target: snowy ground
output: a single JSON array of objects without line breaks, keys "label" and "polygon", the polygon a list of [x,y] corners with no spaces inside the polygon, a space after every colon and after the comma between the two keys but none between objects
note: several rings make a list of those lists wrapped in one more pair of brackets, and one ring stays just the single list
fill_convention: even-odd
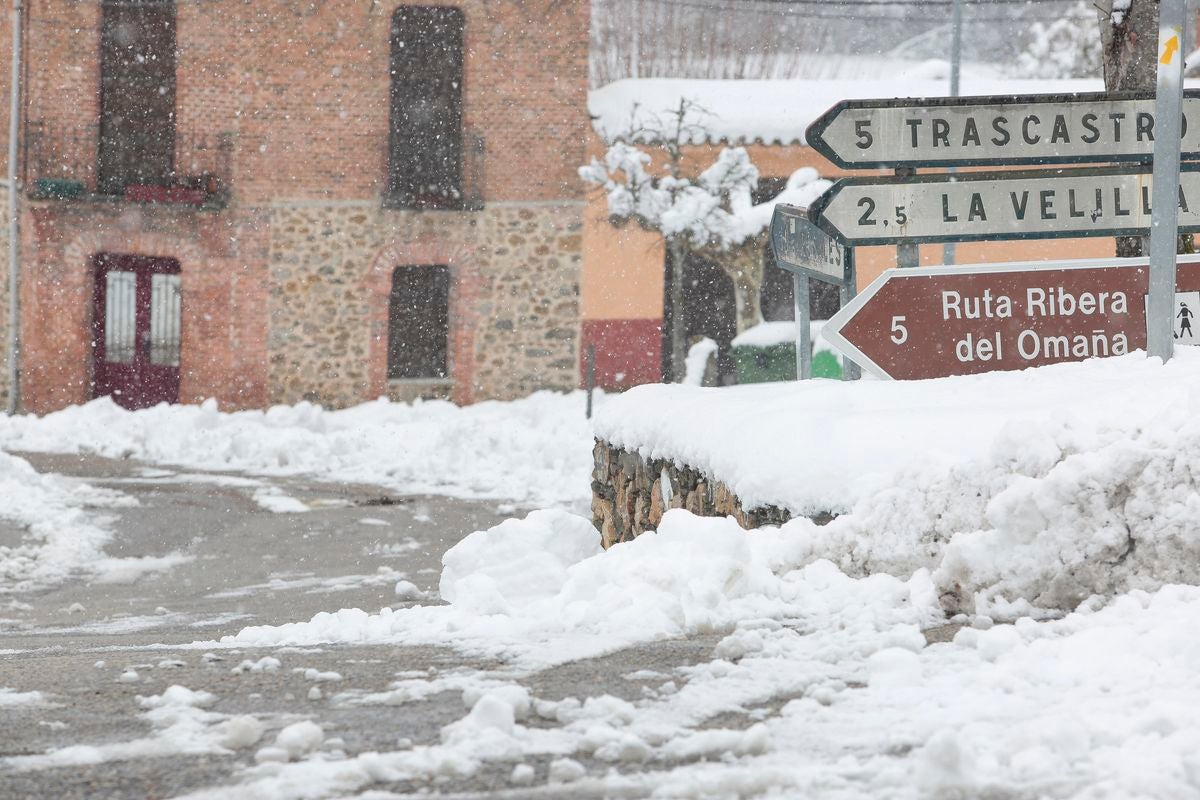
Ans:
[{"label": "snowy ground", "polygon": [[[266,476],[306,475],[330,481],[373,484],[408,493],[434,493],[457,497],[501,499],[534,507],[586,503],[591,431],[585,416],[585,394],[541,392],[512,403],[485,402],[462,408],[440,401],[399,404],[381,400],[338,412],[307,404],[224,414],[212,400],[197,406],[163,406],[134,413],[126,412],[105,398],[42,417],[0,418],[0,449],[10,451],[97,453],[104,456],[178,465],[208,472],[234,470]],[[605,400],[598,392],[597,406]]]},{"label": "snowy ground", "polygon": [[[811,384],[724,390],[654,386],[606,400],[598,426],[607,437],[690,460],[794,507],[817,501],[843,514],[824,529],[802,520],[748,534],[729,521],[670,511],[658,530],[603,554],[588,521],[561,508],[528,514],[456,499],[359,508],[367,489],[326,497],[312,476],[572,507],[586,486],[591,436],[574,397],[545,396],[473,410],[372,405],[332,414],[307,407],[236,416],[209,409],[163,409],[131,415],[98,403],[46,419],[0,422],[0,440],[7,449],[90,449],[165,463],[252,472],[201,477],[174,469],[87,481],[92,489],[37,475],[13,458],[4,479],[39,501],[9,524],[30,526],[42,505],[70,525],[95,525],[94,545],[107,559],[166,555],[120,543],[155,540],[152,525],[181,525],[190,502],[225,493],[195,524],[201,541],[166,547],[186,560],[100,590],[112,602],[103,618],[72,621],[67,598],[92,596],[107,573],[84,558],[44,586],[14,588],[13,616],[0,661],[0,705],[34,735],[1,737],[0,786],[12,794],[65,783],[80,764],[122,779],[97,796],[128,796],[148,769],[172,797],[391,797],[432,790],[461,796],[921,798],[925,797],[1184,798],[1200,796],[1200,679],[1195,621],[1200,616],[1198,491],[1188,455],[1200,438],[1200,359],[1185,355],[1166,367],[1135,358],[922,384]],[[101,733],[74,716],[84,696],[123,722]],[[417,473],[404,453],[434,452],[440,441],[458,454]],[[777,426],[804,407],[821,412],[819,426]],[[179,618],[141,629],[184,608],[202,610],[209,620]],[[145,612],[126,618],[113,613],[124,602]],[[66,618],[45,625],[51,601]],[[531,491],[536,475],[555,479]]]}]

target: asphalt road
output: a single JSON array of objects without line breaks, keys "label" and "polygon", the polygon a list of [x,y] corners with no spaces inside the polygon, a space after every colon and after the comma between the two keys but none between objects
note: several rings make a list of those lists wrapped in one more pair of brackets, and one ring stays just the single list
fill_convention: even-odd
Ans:
[{"label": "asphalt road", "polygon": [[[159,694],[172,683],[216,694],[215,712],[256,715],[270,730],[303,718],[319,722],[328,737],[339,737],[345,754],[396,750],[401,738],[419,744],[438,743],[441,728],[465,714],[460,690],[397,706],[346,706],[309,698],[314,683],[292,669],[309,668],[340,673],[339,691],[384,692],[399,672],[423,671],[431,677],[468,668],[503,674],[506,665],[468,660],[449,650],[428,647],[344,646],[205,652],[182,645],[235,633],[247,625],[305,620],[321,610],[398,606],[393,587],[402,576],[424,590],[436,590],[441,554],[462,537],[505,518],[496,504],[434,497],[399,497],[374,487],[325,484],[295,479],[265,481],[311,509],[303,513],[273,513],[253,499],[265,480],[197,474],[181,469],[91,457],[21,454],[40,470],[68,475],[134,495],[141,505],[111,512],[116,537],[105,551],[114,556],[160,556],[182,552],[193,560],[127,584],[91,585],[82,579],[42,592],[0,596],[0,687],[44,692],[51,704],[0,706],[0,798],[160,798],[238,782],[240,771],[253,764],[254,747],[228,755],[169,755],[108,761],[96,765],[18,770],[4,767],[4,757],[41,754],[56,748],[126,742],[155,735],[135,697]],[[669,673],[678,666],[709,660],[718,636],[657,643],[516,678],[539,698],[585,697],[606,693],[634,700],[647,682],[623,678],[638,669]],[[373,785],[372,791],[492,797],[590,797],[581,785],[546,786],[547,760],[530,762],[537,770],[533,788],[523,789],[509,783],[511,764],[486,767],[467,779]],[[234,674],[232,666],[269,655],[281,661],[277,671]],[[608,766],[579,759],[593,776],[602,775]],[[0,528],[0,540],[20,533]],[[132,668],[137,680],[120,678]]]}]

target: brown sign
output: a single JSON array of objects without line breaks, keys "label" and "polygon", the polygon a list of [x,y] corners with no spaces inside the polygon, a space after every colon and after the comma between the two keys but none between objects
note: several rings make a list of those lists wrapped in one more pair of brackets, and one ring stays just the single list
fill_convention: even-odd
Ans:
[{"label": "brown sign", "polygon": [[[826,325],[822,334],[848,358],[882,378],[919,379],[1007,370],[1123,354],[1146,347],[1147,259],[1141,259],[898,269],[888,270]],[[1181,257],[1178,264],[1174,310],[1176,344],[1200,344],[1200,257]]]}]

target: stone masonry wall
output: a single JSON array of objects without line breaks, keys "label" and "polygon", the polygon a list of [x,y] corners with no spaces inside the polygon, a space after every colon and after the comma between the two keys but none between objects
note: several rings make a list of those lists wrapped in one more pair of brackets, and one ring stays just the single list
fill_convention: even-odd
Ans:
[{"label": "stone masonry wall", "polygon": [[601,440],[596,440],[593,453],[594,465],[592,476],[592,506],[593,522],[601,534],[604,548],[630,540],[648,530],[656,529],[665,511],[672,508],[684,508],[699,516],[733,516],[743,528],[750,529],[765,525],[779,525],[791,518],[790,512],[774,507],[744,509],[739,499],[724,483],[712,479],[698,470],[662,459],[647,460],[637,453],[615,447]]},{"label": "stone masonry wall", "polygon": [[[514,398],[540,388],[574,389],[578,356],[578,289],[581,255],[581,207],[575,203],[538,204],[495,203],[478,212],[421,212],[386,210],[373,203],[277,203],[271,210],[269,317],[269,402],[281,404],[307,400],[338,408],[387,394],[401,400],[414,396],[450,396],[461,404],[484,398]],[[388,305],[392,274],[396,267],[441,264],[450,266],[450,381],[387,381]]]}]

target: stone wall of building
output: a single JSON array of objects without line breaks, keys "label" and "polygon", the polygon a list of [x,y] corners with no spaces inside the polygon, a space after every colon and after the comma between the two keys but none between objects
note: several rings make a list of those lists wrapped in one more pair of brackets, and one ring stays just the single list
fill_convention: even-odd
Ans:
[{"label": "stone wall of building", "polygon": [[[330,406],[344,406],[381,396],[409,399],[415,396],[448,396],[459,402],[520,396],[539,388],[575,388],[578,356],[578,286],[581,256],[581,207],[575,203],[496,203],[474,212],[419,212],[382,209],[377,203],[313,203],[277,203],[270,210],[269,398],[274,404],[308,400]],[[387,381],[388,305],[392,274],[398,266],[447,265],[451,269],[449,381]]]},{"label": "stone wall of building", "polygon": [[[645,459],[637,453],[615,447],[598,439],[594,447],[594,467],[592,475],[592,504],[593,522],[601,534],[603,547],[630,540],[648,530],[656,529],[665,511],[672,508],[683,508],[699,516],[733,516],[743,528],[750,529],[765,525],[779,525],[792,517],[787,510],[771,506],[745,509],[736,494],[723,483],[693,468],[662,459]],[[828,522],[829,517],[817,518],[818,523]]]}]

